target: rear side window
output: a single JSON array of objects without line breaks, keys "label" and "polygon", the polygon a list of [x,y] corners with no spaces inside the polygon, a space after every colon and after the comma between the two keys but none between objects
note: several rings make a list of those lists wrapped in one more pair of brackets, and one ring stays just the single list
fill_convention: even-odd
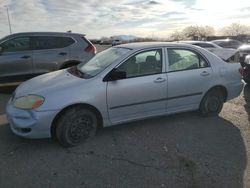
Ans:
[{"label": "rear side window", "polygon": [[18,38],[11,39],[1,44],[1,48],[2,47],[4,52],[14,52],[30,50],[30,38],[28,37],[16,37]]},{"label": "rear side window", "polygon": [[169,67],[169,71],[175,71],[188,70],[206,67],[210,66],[209,65],[205,59],[198,54],[190,50],[184,49],[168,49]]},{"label": "rear side window", "polygon": [[34,36],[36,37],[32,37],[32,43],[31,41],[32,47],[32,49],[37,50],[50,49],[63,48],[68,46],[74,43],[75,42],[72,38],[68,37],[63,37],[45,36]]}]

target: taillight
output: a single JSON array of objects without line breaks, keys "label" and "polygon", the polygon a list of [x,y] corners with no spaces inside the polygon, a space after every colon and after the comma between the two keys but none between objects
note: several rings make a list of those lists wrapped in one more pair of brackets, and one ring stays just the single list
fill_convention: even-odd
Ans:
[{"label": "taillight", "polygon": [[96,48],[93,44],[89,44],[85,49],[86,52],[90,52],[95,53],[97,52]]},{"label": "taillight", "polygon": [[241,75],[242,77],[243,75],[243,73],[244,71],[242,67],[238,69],[240,70],[239,71]]}]

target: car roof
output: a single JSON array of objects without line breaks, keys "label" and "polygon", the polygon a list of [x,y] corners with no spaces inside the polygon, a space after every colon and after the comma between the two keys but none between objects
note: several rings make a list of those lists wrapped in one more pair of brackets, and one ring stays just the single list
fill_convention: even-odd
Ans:
[{"label": "car roof", "polygon": [[197,43],[204,44],[209,44],[214,45],[214,43],[207,41],[195,41],[189,40],[191,41],[177,41],[180,43],[195,44],[199,44]]},{"label": "car roof", "polygon": [[116,47],[122,47],[132,49],[141,49],[159,47],[177,47],[175,46],[182,47],[189,47],[196,48],[196,47],[190,44],[181,43],[171,42],[138,42],[134,43],[131,43],[123,44]]},{"label": "car roof", "polygon": [[218,40],[213,40],[210,42],[224,42],[235,41],[240,42],[240,41],[232,39],[216,39]]},{"label": "car roof", "polygon": [[18,33],[15,33],[8,36],[6,37],[8,37],[25,36],[23,35],[28,36],[44,35],[57,36],[59,35],[60,36],[69,36],[78,35],[85,36],[85,34],[74,33],[68,32],[22,32]]}]

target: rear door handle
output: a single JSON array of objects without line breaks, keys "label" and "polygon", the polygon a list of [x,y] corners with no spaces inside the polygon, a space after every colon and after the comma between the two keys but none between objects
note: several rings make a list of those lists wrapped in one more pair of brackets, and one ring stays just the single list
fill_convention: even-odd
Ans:
[{"label": "rear door handle", "polygon": [[210,74],[206,71],[202,71],[204,72],[200,73],[201,76],[208,76]]},{"label": "rear door handle", "polygon": [[60,51],[59,55],[63,56],[68,54],[65,52],[61,52]]},{"label": "rear door handle", "polygon": [[20,58],[25,59],[27,59],[31,57],[32,56],[25,55]]},{"label": "rear door handle", "polygon": [[161,77],[159,77],[155,80],[153,81],[156,83],[160,83],[166,81],[166,79]]}]

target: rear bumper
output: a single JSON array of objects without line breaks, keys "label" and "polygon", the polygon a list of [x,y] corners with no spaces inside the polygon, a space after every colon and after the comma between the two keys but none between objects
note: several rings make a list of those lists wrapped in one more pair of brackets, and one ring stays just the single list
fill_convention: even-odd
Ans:
[{"label": "rear bumper", "polygon": [[58,112],[56,111],[44,111],[40,112],[33,110],[26,110],[18,109],[12,106],[10,102],[9,102],[6,110],[7,118],[9,122],[12,132],[17,135],[20,136],[27,138],[50,138],[51,136],[51,132],[50,130],[53,120]]}]

